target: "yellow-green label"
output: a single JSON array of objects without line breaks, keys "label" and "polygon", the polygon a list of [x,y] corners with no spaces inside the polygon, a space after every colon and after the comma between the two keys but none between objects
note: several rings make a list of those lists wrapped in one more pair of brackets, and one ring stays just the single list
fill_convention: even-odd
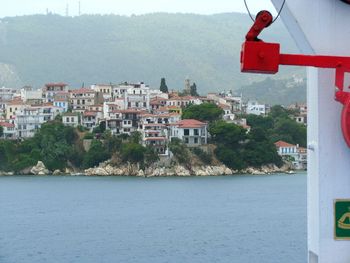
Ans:
[{"label": "yellow-green label", "polygon": [[335,200],[334,204],[335,226],[335,239],[340,240],[350,240],[350,199],[337,199],[339,200]]}]

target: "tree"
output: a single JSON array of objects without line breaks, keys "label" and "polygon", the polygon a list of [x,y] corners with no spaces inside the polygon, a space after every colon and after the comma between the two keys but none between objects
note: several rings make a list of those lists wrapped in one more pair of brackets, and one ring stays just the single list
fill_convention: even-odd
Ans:
[{"label": "tree", "polygon": [[199,96],[198,91],[197,93],[197,88],[196,83],[193,83],[190,87],[190,95],[193,96]]},{"label": "tree", "polygon": [[168,93],[168,87],[167,87],[165,78],[161,78],[160,91],[162,91],[164,93]]},{"label": "tree", "polygon": [[185,119],[196,119],[196,120],[212,122],[216,120],[220,119],[223,114],[223,110],[216,105],[212,103],[202,103],[204,104],[196,105],[190,105],[186,108],[183,111],[182,118]]},{"label": "tree", "polygon": [[141,145],[137,143],[131,142],[133,143],[127,143],[122,146],[121,152],[121,156],[123,161],[128,161],[132,163],[143,162],[143,161],[145,157],[146,148]]},{"label": "tree", "polygon": [[211,135],[214,142],[218,144],[222,144],[227,146],[230,147],[239,147],[240,142],[243,142],[246,138],[246,130],[239,126],[231,123],[226,123],[225,121],[221,120],[211,124],[209,127],[209,132]]},{"label": "tree", "polygon": [[104,161],[105,161],[110,158],[110,154],[108,153],[106,149],[103,145],[101,141],[97,140],[93,140],[90,147],[89,151],[85,154],[83,161],[83,167],[86,168],[93,167]]}]

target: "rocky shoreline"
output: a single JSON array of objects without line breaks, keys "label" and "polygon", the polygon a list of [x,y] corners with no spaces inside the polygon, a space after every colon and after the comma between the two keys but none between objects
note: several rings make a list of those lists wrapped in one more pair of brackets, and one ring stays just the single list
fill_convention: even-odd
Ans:
[{"label": "rocky shoreline", "polygon": [[[124,165],[116,166],[111,165],[108,161],[102,163],[97,167],[87,169],[83,171],[74,171],[70,169],[65,169],[65,171],[56,170],[52,172],[47,169],[43,163],[44,162],[39,161],[36,166],[26,169],[18,174],[35,175],[52,175],[56,176],[63,175],[97,176],[126,176],[149,177],[168,177],[175,176],[179,177],[198,176],[216,176],[240,174],[259,175],[264,175],[278,173],[288,173],[291,167],[287,164],[280,168],[274,165],[267,165],[260,168],[254,168],[250,167],[246,169],[238,171],[239,170],[233,170],[223,165],[207,165],[188,167],[181,165],[174,165],[165,167],[163,166],[153,166],[142,169],[139,164],[131,164],[129,163]],[[0,176],[11,176],[15,174],[14,172],[0,172]]]}]

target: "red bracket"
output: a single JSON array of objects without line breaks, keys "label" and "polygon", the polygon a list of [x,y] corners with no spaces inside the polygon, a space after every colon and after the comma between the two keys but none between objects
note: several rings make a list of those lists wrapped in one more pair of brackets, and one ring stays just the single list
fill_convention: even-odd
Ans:
[{"label": "red bracket", "polygon": [[341,118],[341,125],[344,138],[348,146],[350,147],[350,93],[344,91],[344,76],[346,72],[350,72],[350,57],[308,55],[294,54],[280,54],[280,45],[277,43],[267,43],[262,41],[257,38],[263,29],[269,26],[272,21],[272,15],[267,11],[261,11],[258,14],[255,22],[246,36],[246,41],[242,44],[241,59],[241,72],[258,73],[273,74],[277,73],[280,65],[309,66],[320,68],[332,68],[336,69],[335,78],[335,85],[337,89],[335,95],[335,99],[344,105]]}]

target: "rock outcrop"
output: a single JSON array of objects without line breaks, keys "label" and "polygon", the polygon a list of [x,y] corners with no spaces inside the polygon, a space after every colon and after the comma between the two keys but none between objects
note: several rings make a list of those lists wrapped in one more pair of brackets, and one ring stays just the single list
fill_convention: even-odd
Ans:
[{"label": "rock outcrop", "polygon": [[38,161],[37,165],[31,168],[30,173],[34,175],[46,175],[50,174],[50,171],[47,169],[42,161]]},{"label": "rock outcrop", "polygon": [[141,169],[138,164],[130,164],[130,163],[116,167],[113,166],[107,163],[109,162],[103,162],[98,167],[86,169],[84,173],[88,176],[128,176],[151,177],[178,176],[180,177],[193,176],[208,176],[231,175],[238,172],[237,171],[233,171],[225,166],[224,165],[218,166],[194,166],[189,169],[184,166],[180,165],[176,165],[167,167],[149,167],[145,169]]}]

